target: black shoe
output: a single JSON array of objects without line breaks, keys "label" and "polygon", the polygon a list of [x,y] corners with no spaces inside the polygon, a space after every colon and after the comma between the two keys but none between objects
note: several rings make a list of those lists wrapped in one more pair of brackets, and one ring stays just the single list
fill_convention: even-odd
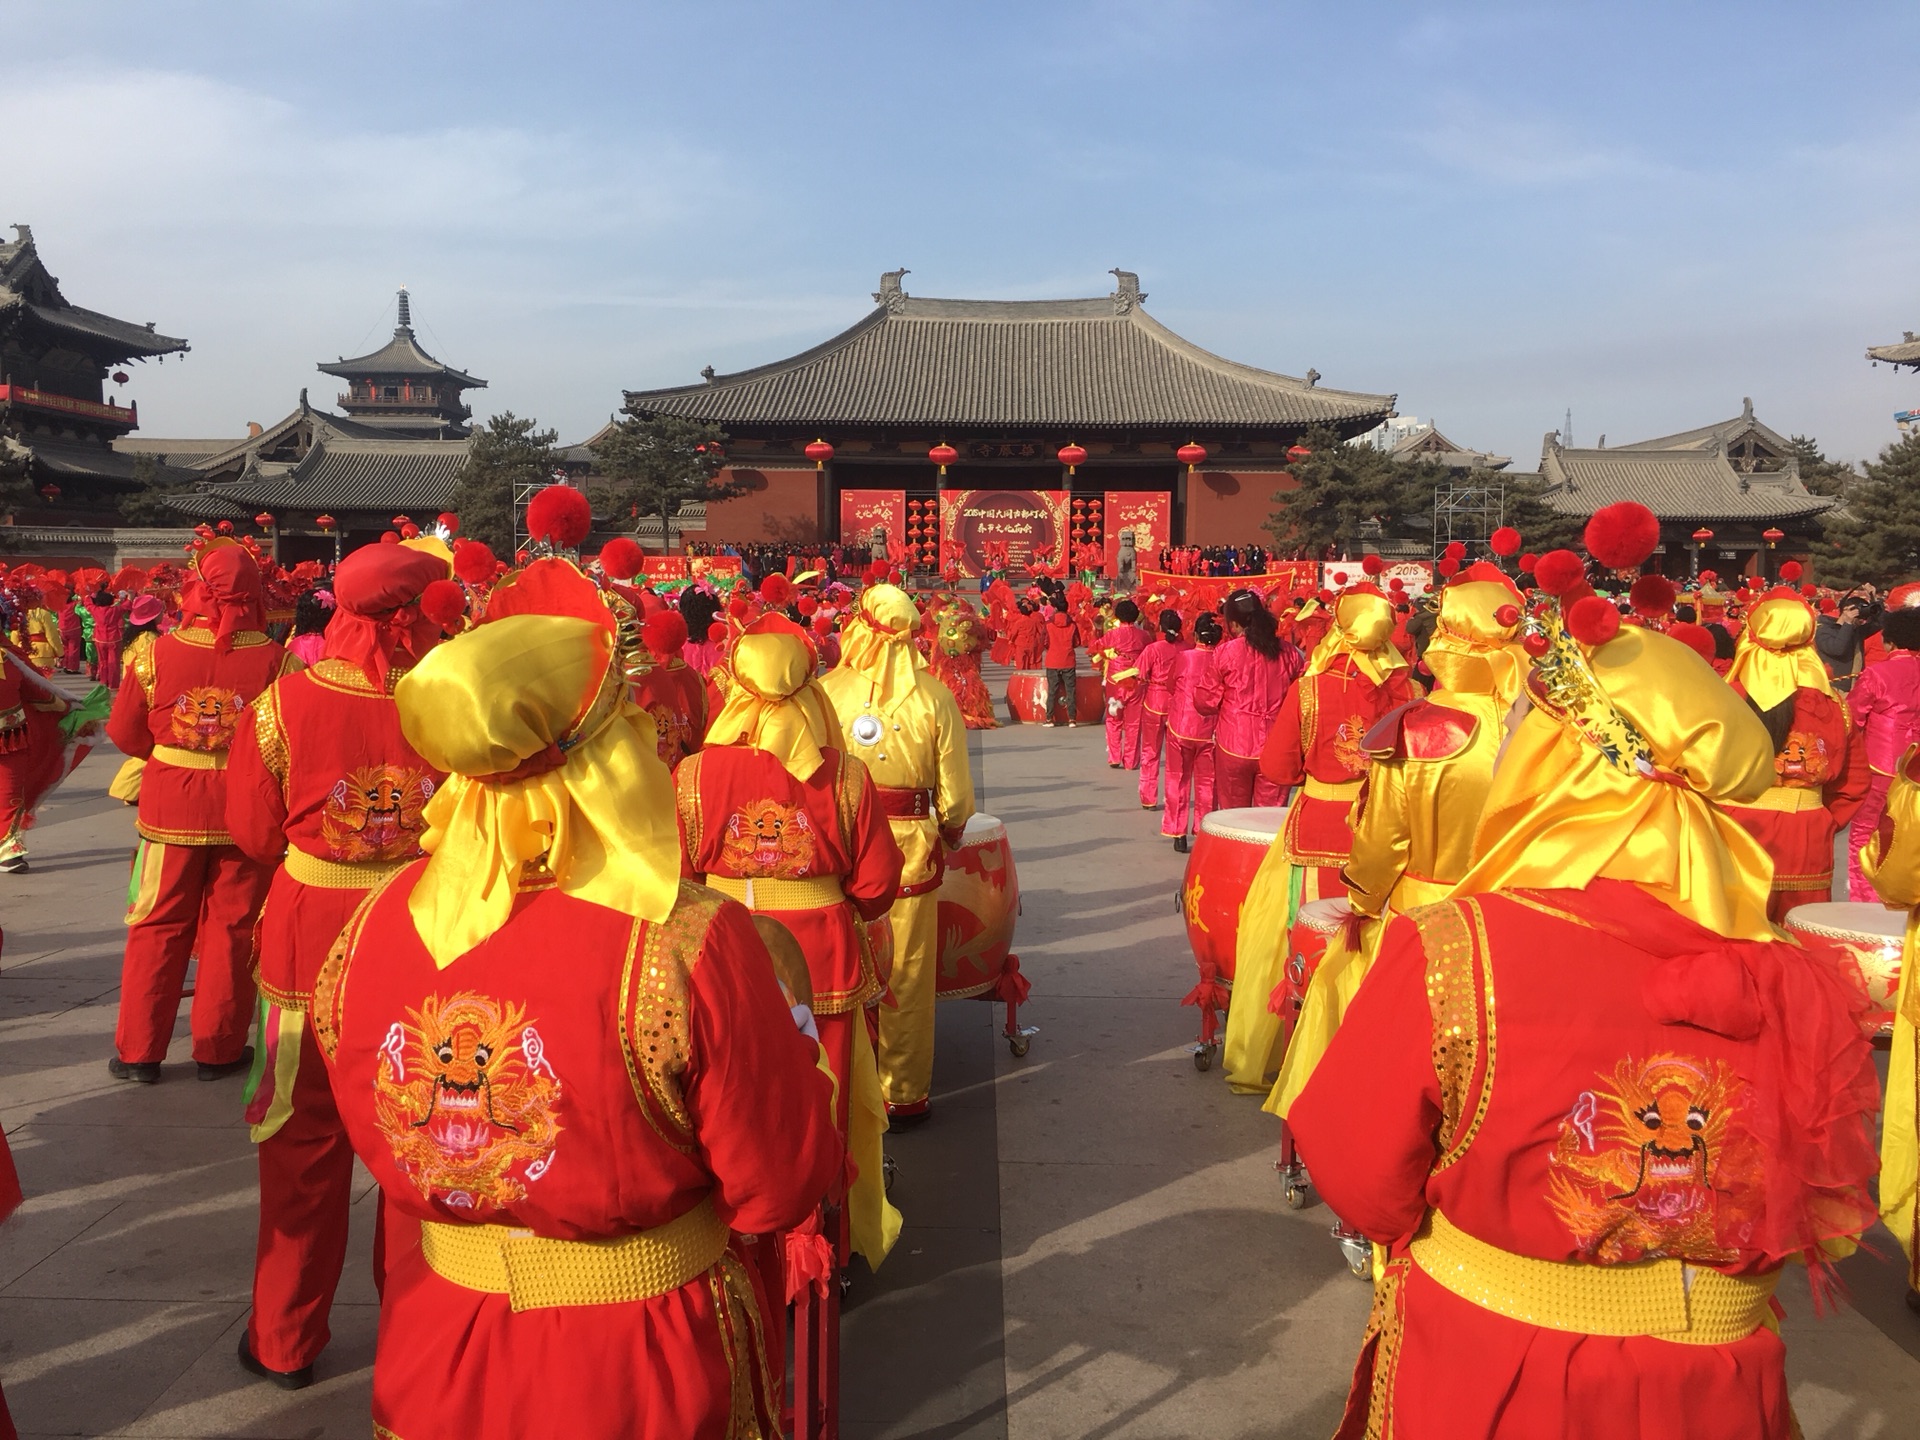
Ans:
[{"label": "black shoe", "polygon": [[312,1364],[290,1372],[283,1372],[270,1369],[257,1359],[251,1352],[246,1332],[243,1328],[238,1347],[238,1359],[243,1369],[285,1390],[294,1391],[306,1388],[314,1382],[314,1372]]},{"label": "black shoe", "polygon": [[1109,762],[1110,768],[1117,769],[1124,768],[1119,762]]},{"label": "black shoe", "polygon": [[1188,837],[1184,835],[1174,837],[1173,848],[1176,853],[1187,854],[1190,850],[1190,845]]},{"label": "black shoe", "polygon": [[886,1102],[886,1112],[890,1129],[904,1129],[924,1123],[931,1115],[930,1098],[924,1098],[918,1101],[903,1105]]},{"label": "black shoe", "polygon": [[158,1062],[127,1062],[116,1056],[109,1059],[108,1070],[115,1078],[145,1084],[153,1084],[159,1082],[161,1066]]},{"label": "black shoe", "polygon": [[229,1075],[246,1071],[251,1067],[254,1054],[253,1046],[249,1045],[243,1048],[240,1057],[233,1061],[219,1064],[211,1064],[200,1061],[197,1065],[197,1078],[202,1081],[216,1081]]},{"label": "black shoe", "polygon": [[11,874],[25,874],[30,872],[29,860],[24,856],[19,856],[0,862],[0,873]]}]

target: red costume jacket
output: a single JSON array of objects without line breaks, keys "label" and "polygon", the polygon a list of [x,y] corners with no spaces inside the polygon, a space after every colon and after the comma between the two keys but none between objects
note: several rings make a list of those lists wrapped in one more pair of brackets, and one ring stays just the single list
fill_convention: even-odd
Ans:
[{"label": "red costume jacket", "polygon": [[[807,960],[817,1014],[830,1015],[858,1010],[880,991],[879,977],[855,919],[875,920],[888,911],[899,883],[903,860],[864,763],[832,749],[824,750],[825,762],[806,783],[800,782],[768,751],[732,745],[710,747],[684,762],[675,773],[684,871],[689,877],[774,882],[751,908],[770,915],[791,930]],[[830,880],[839,884],[815,885],[826,903],[790,908],[780,902],[777,882]],[[842,900],[825,897],[837,888]]]},{"label": "red costume jacket", "polygon": [[68,767],[66,742],[60,728],[60,717],[69,709],[66,699],[35,670],[28,659],[10,645],[0,647],[0,837],[26,826],[42,799],[65,777]]},{"label": "red costume jacket", "polygon": [[1303,787],[1290,806],[1283,838],[1289,858],[1300,865],[1343,866],[1352,853],[1351,809],[1369,761],[1363,742],[1371,728],[1388,713],[1414,698],[1404,670],[1395,670],[1378,686],[1358,671],[1350,656],[1340,655],[1322,672],[1301,677],[1287,694],[1260,754],[1261,772],[1276,785]]},{"label": "red costume jacket", "polygon": [[[523,1440],[708,1440],[777,1430],[781,1313],[761,1291],[742,1236],[786,1231],[811,1214],[843,1164],[817,1045],[796,1030],[766,952],[744,908],[687,883],[672,914],[657,926],[546,888],[522,892],[505,927],[441,970],[419,940],[406,906],[417,866],[370,897],[322,971],[312,1018],[351,1142],[395,1211],[426,1224],[421,1244],[388,1261],[373,1389],[374,1424],[408,1440],[499,1434]],[[679,1286],[648,1297],[585,1304],[590,1254],[554,1259],[535,1240],[475,1272],[457,1263],[460,1240],[499,1247],[504,1226],[556,1241],[621,1240],[674,1222],[681,1261],[718,1256]],[[515,1308],[514,1286],[526,1286],[534,1308]]]},{"label": "red costume jacket", "polygon": [[[1391,923],[1374,967],[1288,1118],[1330,1208],[1389,1252],[1340,1436],[1637,1437],[1660,1440],[1787,1440],[1789,1412],[1781,1339],[1765,1322],[1772,1275],[1801,1247],[1799,1218],[1818,1209],[1837,1235],[1866,1226],[1879,1083],[1838,969],[1791,944],[1735,945],[1698,927],[1633,885],[1602,879],[1583,891],[1523,891],[1439,902]],[[1591,1317],[1539,1326],[1498,1310],[1525,1261],[1575,1262],[1566,1292],[1537,1295],[1542,1307],[1568,1293]],[[1644,1294],[1599,1316],[1581,1271],[1670,1258],[1696,1266],[1689,1283],[1671,1266],[1657,1305]],[[1657,1335],[1685,1330],[1694,1316],[1735,1332],[1725,1343],[1676,1343]],[[1484,1265],[1475,1244],[1523,1258],[1516,1266]],[[1758,1286],[1729,1286],[1720,1275],[1760,1278]],[[1473,1274],[1492,1279],[1471,1299]]]},{"label": "red costume jacket", "polygon": [[137,830],[147,840],[170,845],[222,845],[232,843],[226,820],[226,763],[248,704],[279,677],[300,667],[278,644],[256,631],[236,632],[230,652],[217,653],[213,628],[195,623],[157,637],[140,637],[123,658],[129,681],[119,688],[107,726],[109,738],[127,755],[148,760],[140,791]]},{"label": "red costume jacket", "polygon": [[1036,613],[1017,613],[1009,619],[1008,630],[1015,669],[1040,669],[1046,648],[1046,621]]},{"label": "red costume jacket", "polygon": [[671,769],[687,756],[700,749],[710,717],[707,685],[698,671],[677,658],[656,663],[633,681],[631,689],[634,703],[654,718],[659,758]]},{"label": "red costume jacket", "polygon": [[258,984],[281,1008],[306,1010],[320,965],[365,892],[393,869],[420,856],[425,806],[445,776],[418,757],[401,732],[398,709],[389,692],[377,691],[358,667],[340,659],[322,659],[312,669],[284,677],[256,699],[234,742],[227,774],[227,826],[236,844],[261,864],[278,865],[288,849],[299,852],[274,874],[256,942]]},{"label": "red costume jacket", "polygon": [[1099,667],[1107,698],[1124,698],[1142,692],[1140,660],[1151,639],[1147,631],[1136,624],[1122,623],[1116,625],[1099,638],[1091,649],[1090,657]]},{"label": "red costume jacket", "polygon": [[1779,922],[1793,906],[1830,900],[1835,833],[1849,824],[1867,794],[1872,779],[1864,739],[1854,733],[1846,701],[1809,687],[1796,689],[1789,740],[1775,758],[1776,782],[1757,805],[1724,807],[1766,849],[1775,866],[1770,915]]}]

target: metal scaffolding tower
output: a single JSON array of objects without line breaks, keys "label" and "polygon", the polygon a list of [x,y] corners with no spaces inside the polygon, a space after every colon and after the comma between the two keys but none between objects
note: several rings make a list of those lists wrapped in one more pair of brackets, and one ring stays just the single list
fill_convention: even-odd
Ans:
[{"label": "metal scaffolding tower", "polygon": [[1433,555],[1437,559],[1449,544],[1455,540],[1485,546],[1495,529],[1504,524],[1504,483],[1489,481],[1477,484],[1455,483],[1444,484],[1436,489],[1434,502]]}]

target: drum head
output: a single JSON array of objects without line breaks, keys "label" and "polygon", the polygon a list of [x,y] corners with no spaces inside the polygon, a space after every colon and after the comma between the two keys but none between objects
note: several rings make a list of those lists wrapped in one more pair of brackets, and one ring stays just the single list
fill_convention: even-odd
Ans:
[{"label": "drum head", "polygon": [[1286,807],[1245,807],[1210,812],[1201,822],[1201,831],[1224,839],[1269,846],[1284,826],[1288,812]]},{"label": "drum head", "polygon": [[1796,907],[1789,912],[1784,923],[1788,929],[1830,937],[1853,938],[1876,943],[1904,938],[1908,920],[1908,911],[1889,908],[1876,903],[1850,902],[1821,902]]},{"label": "drum head", "polygon": [[994,816],[977,813],[970,817],[964,828],[962,847],[988,843],[1006,836],[1005,824]]}]

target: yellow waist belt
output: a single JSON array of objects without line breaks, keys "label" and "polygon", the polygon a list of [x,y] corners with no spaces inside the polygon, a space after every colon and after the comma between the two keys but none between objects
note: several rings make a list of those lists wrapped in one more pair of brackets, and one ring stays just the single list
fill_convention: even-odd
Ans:
[{"label": "yellow waist belt", "polygon": [[541,1237],[504,1225],[470,1225],[422,1222],[422,1257],[435,1273],[461,1288],[510,1297],[512,1311],[570,1306],[626,1303],[668,1294],[707,1272],[725,1253],[729,1232],[708,1198],[677,1218],[651,1230],[606,1240],[573,1241]]},{"label": "yellow waist belt", "polygon": [[794,911],[822,909],[844,902],[845,897],[840,878],[836,876],[809,877],[797,879],[759,878],[742,879],[709,874],[705,882],[708,886],[742,902],[754,911]]},{"label": "yellow waist belt", "polygon": [[1487,1310],[1543,1328],[1590,1335],[1650,1337],[1681,1344],[1726,1345],[1747,1337],[1769,1319],[1769,1304],[1779,1272],[1740,1278],[1671,1258],[1614,1266],[1551,1261],[1509,1253],[1461,1231],[1435,1210],[1411,1244],[1412,1257],[1422,1270],[1445,1289]]},{"label": "yellow waist belt", "polygon": [[404,867],[409,861],[344,863],[319,858],[290,846],[282,864],[290,877],[304,885],[320,888],[370,890]]},{"label": "yellow waist belt", "polygon": [[151,753],[152,760],[179,768],[201,770],[225,770],[228,764],[227,750],[211,751],[195,751],[155,743]]},{"label": "yellow waist belt", "polygon": [[1362,782],[1359,778],[1341,782],[1325,782],[1308,775],[1303,782],[1303,793],[1310,798],[1329,801],[1351,800],[1358,795]]},{"label": "yellow waist belt", "polygon": [[1776,785],[1771,787],[1756,799],[1730,806],[1729,808],[1744,808],[1785,813],[1798,813],[1824,807],[1823,790],[1816,788],[1805,788]]}]

